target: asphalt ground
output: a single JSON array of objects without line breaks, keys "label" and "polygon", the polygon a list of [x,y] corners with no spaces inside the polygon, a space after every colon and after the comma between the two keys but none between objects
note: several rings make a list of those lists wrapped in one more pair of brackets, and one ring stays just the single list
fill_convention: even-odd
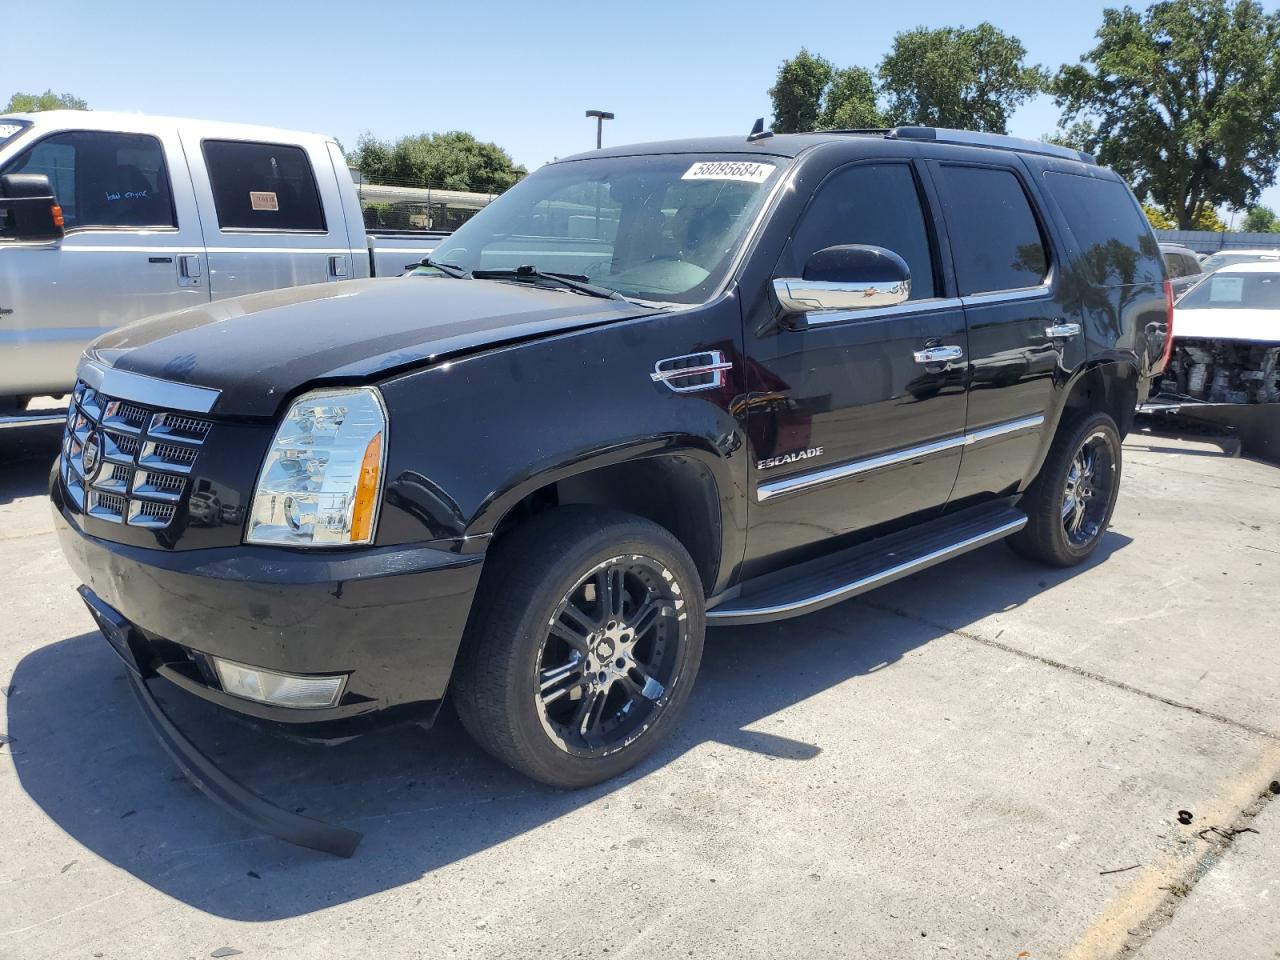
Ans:
[{"label": "asphalt ground", "polygon": [[636,772],[601,787],[566,793],[535,785],[483,755],[448,716],[432,732],[412,728],[329,748],[295,744],[234,722],[175,690],[162,697],[185,731],[234,776],[285,806],[365,832],[354,859],[329,858],[257,833],[212,805],[180,775],[148,730],[119,664],[88,618],[54,538],[45,490],[57,429],[0,430],[0,735],[0,958],[84,958],[317,957],[727,957],[1280,958],[1280,810],[1267,786],[1280,777],[1280,468],[1225,455],[1219,447],[1136,434],[1127,441],[1121,497],[1112,528],[1092,562],[1067,572],[1029,565],[998,544],[842,605],[785,623],[711,631],[699,681],[680,732]]}]

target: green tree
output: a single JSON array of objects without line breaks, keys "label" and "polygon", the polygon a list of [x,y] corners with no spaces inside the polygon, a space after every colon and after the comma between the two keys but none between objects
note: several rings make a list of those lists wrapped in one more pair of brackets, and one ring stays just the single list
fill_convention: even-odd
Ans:
[{"label": "green tree", "polygon": [[7,105],[0,113],[26,113],[62,109],[85,110],[89,108],[85,100],[68,93],[56,94],[50,89],[40,94],[34,94],[17,92],[12,95]]},{"label": "green tree", "polygon": [[773,106],[773,129],[779,133],[797,133],[815,129],[823,112],[822,100],[835,75],[834,66],[823,57],[811,54],[803,47],[796,56],[784,62],[779,68],[775,85],[768,90]]},{"label": "green tree", "polygon": [[515,165],[510,155],[495,144],[481,142],[469,133],[453,131],[404,137],[394,143],[377,139],[366,133],[359,140],[350,160],[368,181],[428,185],[454,190],[489,193],[500,193],[518,182],[527,172],[524,167]]},{"label": "green tree", "polygon": [[878,128],[886,125],[885,117],[877,107],[877,93],[873,74],[869,70],[854,66],[836,72],[823,95],[821,112],[818,125],[820,129],[855,129]]},{"label": "green tree", "polygon": [[1280,220],[1275,211],[1266,206],[1259,205],[1248,210],[1242,221],[1241,228],[1243,232],[1266,233],[1280,233]]},{"label": "green tree", "polygon": [[1048,79],[1040,67],[1025,64],[1026,50],[1018,39],[1006,34],[985,21],[974,28],[948,27],[933,29],[921,27],[898,34],[879,68],[882,95],[887,98],[889,122],[968,129],[998,133],[1007,133],[1008,119],[1014,109],[1040,91]]},{"label": "green tree", "polygon": [[1174,0],[1153,4],[1140,14],[1129,8],[1105,10],[1096,45],[1074,65],[1063,65],[1050,87],[1063,113],[1062,125],[1075,123],[1088,149],[1127,178],[1141,200],[1150,200],[1170,213],[1180,229],[1190,229],[1218,206],[1247,207],[1275,180],[1280,144],[1280,14],[1268,14],[1253,0]]},{"label": "green tree", "polygon": [[1169,215],[1159,208],[1149,203],[1143,203],[1142,209],[1153,229],[1160,230],[1173,230],[1177,229],[1177,224]]}]

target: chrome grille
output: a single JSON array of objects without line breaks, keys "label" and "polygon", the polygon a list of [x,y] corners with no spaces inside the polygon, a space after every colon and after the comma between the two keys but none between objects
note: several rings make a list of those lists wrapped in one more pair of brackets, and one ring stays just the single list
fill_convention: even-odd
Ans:
[{"label": "chrome grille", "polygon": [[68,411],[61,461],[62,478],[73,505],[95,518],[140,527],[159,529],[169,526],[188,491],[188,478],[213,422],[181,413],[153,409],[143,404],[102,395],[81,381],[76,384]]}]

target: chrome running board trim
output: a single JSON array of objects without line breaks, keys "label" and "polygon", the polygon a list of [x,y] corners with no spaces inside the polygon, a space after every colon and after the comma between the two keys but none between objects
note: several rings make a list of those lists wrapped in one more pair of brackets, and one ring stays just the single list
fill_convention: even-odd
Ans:
[{"label": "chrome running board trim", "polygon": [[[796,616],[837,603],[1005,537],[1022,529],[1029,521],[1024,514],[1016,519],[1003,522],[987,530],[909,560],[889,566],[845,584],[824,590],[814,595],[792,601],[759,607],[713,608],[705,613],[708,625],[727,625],[737,623],[763,622]],[[743,602],[744,598],[739,597],[736,602]]]}]

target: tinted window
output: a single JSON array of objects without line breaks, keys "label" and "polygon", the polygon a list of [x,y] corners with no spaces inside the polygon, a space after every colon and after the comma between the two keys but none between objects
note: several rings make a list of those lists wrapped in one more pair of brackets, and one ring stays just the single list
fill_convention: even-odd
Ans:
[{"label": "tinted window", "polygon": [[1164,278],[1157,244],[1148,222],[1125,185],[1119,181],[1059,173],[1045,173],[1045,185],[1053,194],[1081,251],[1082,264],[1087,280],[1099,284],[1124,284],[1160,282]]},{"label": "tinted window", "polygon": [[1164,252],[1163,257],[1168,275],[1172,279],[1181,277],[1186,275],[1188,271],[1185,263],[1185,259],[1182,255],[1172,252]]},{"label": "tinted window", "polygon": [[305,151],[299,147],[274,144],[227,141],[204,141],[203,150],[212,186],[220,229],[325,232],[326,227],[315,178]]},{"label": "tinted window", "polygon": [[52,135],[34,144],[5,168],[4,173],[42,173],[48,177],[62,210],[67,228],[104,227],[176,227],[171,198],[171,186],[160,142],[152,136],[101,132],[69,132]]},{"label": "tinted window", "polygon": [[818,190],[797,227],[792,244],[793,262],[788,268],[800,275],[807,260],[816,251],[830,246],[852,244],[877,245],[893,251],[906,261],[911,271],[911,300],[935,297],[935,287],[929,238],[918,189],[910,167],[904,164],[858,164],[844,169],[831,176]]},{"label": "tinted window", "polygon": [[1198,275],[1201,271],[1200,263],[1197,259],[1184,253],[1181,257],[1183,265],[1183,274],[1187,276]]},{"label": "tinted window", "polygon": [[1035,286],[1042,282],[1047,273],[1047,257],[1043,238],[1020,181],[1010,170],[944,165],[939,168],[938,185],[947,222],[960,295],[967,295]]}]

